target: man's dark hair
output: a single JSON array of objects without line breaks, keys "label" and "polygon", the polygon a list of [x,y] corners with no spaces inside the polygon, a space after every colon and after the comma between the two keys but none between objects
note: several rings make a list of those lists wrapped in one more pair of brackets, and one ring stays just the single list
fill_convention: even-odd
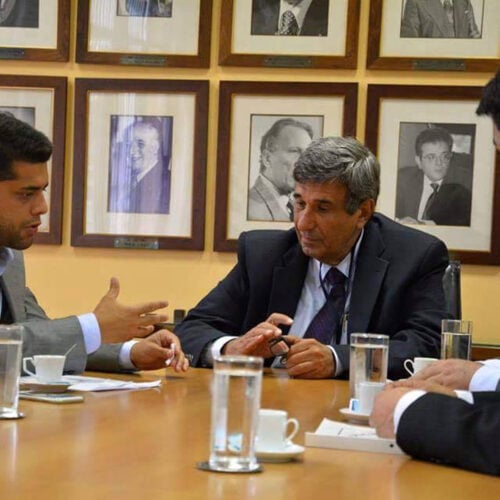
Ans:
[{"label": "man's dark hair", "polygon": [[28,124],[18,119],[8,112],[0,112],[0,181],[16,179],[12,167],[14,161],[21,161],[29,163],[46,163],[52,154],[52,143],[45,135]]},{"label": "man's dark hair", "polygon": [[483,89],[482,96],[478,107],[476,111],[477,115],[486,115],[491,117],[498,130],[500,130],[500,69],[496,74],[496,76],[489,81]]},{"label": "man's dark hair", "polygon": [[415,149],[416,155],[420,157],[422,152],[422,148],[423,144],[430,143],[436,144],[434,143],[442,142],[448,145],[448,149],[451,151],[453,144],[453,139],[449,131],[443,128],[437,127],[433,127],[431,128],[427,128],[420,132],[416,139],[415,145]]}]

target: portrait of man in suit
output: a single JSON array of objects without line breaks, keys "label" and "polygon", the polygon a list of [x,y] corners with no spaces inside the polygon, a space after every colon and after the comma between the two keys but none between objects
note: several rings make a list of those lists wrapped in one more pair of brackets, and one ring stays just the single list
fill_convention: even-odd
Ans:
[{"label": "portrait of man in suit", "polygon": [[454,139],[447,129],[437,126],[424,128],[418,135],[415,142],[415,166],[399,168],[397,182],[396,217],[399,222],[410,224],[421,224],[457,226],[469,226],[471,214],[471,198],[472,172],[468,171],[471,177],[467,178],[467,157],[470,161],[471,155],[453,152]]},{"label": "portrait of man in suit", "polygon": [[[248,203],[247,220],[276,221],[292,221],[293,208],[290,196],[294,188],[293,169],[296,161],[312,140],[314,135],[313,129],[309,123],[291,117],[276,120],[268,130],[263,134],[260,142],[259,173],[248,194]],[[255,130],[258,123],[260,117],[253,115],[252,120]],[[254,129],[251,133],[257,133]]]},{"label": "portrait of man in suit", "polygon": [[39,0],[0,0],[0,27],[33,28],[39,28]]},{"label": "portrait of man in suit", "polygon": [[118,16],[150,17],[172,17],[172,6],[173,0],[118,0],[117,5],[117,12]]},{"label": "portrait of man in suit", "polygon": [[470,0],[403,0],[403,13],[400,34],[401,38],[481,38],[481,32],[476,23],[473,7]]},{"label": "portrait of man in suit", "polygon": [[328,22],[329,0],[252,0],[251,35],[307,36],[328,36]]},{"label": "portrait of man in suit", "polygon": [[108,206],[108,212],[169,214],[171,181],[172,117],[168,116],[123,116],[111,115],[111,149],[110,156]]}]

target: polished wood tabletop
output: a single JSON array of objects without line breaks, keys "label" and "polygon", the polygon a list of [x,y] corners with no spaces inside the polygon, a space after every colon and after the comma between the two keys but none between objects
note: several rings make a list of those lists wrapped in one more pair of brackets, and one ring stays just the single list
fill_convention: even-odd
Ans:
[{"label": "polished wood tabletop", "polygon": [[[282,464],[265,464],[263,473],[245,474],[229,474],[199,471],[195,463],[207,459],[209,452],[211,369],[191,369],[184,376],[160,371],[112,377],[144,381],[162,378],[161,388],[136,391],[85,393],[85,403],[61,405],[21,400],[20,407],[27,417],[16,421],[0,421],[0,499],[139,499],[144,500],[164,498],[237,499],[253,498],[272,499],[425,499],[500,498],[500,478],[413,460],[406,456],[315,448],[307,448],[301,460]],[[314,431],[324,417],[343,420],[338,408],[346,407],[348,396],[348,383],[344,381],[290,379],[282,371],[265,372],[261,407],[285,409],[300,422],[300,430],[294,441],[303,445],[305,431]]]}]

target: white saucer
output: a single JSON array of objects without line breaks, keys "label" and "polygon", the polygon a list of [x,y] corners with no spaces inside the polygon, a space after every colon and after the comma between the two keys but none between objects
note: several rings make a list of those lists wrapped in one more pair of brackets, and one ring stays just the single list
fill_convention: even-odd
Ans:
[{"label": "white saucer", "polygon": [[285,462],[291,461],[299,457],[305,451],[305,447],[295,444],[289,440],[285,449],[280,451],[274,450],[262,450],[256,449],[256,455],[259,461],[264,462],[284,463]]},{"label": "white saucer", "polygon": [[342,408],[338,411],[350,420],[368,424],[369,420],[369,414],[362,413],[350,410],[349,408]]}]

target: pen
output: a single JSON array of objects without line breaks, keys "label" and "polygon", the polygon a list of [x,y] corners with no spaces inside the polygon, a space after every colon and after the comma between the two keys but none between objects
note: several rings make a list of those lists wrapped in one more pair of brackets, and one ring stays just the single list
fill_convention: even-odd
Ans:
[{"label": "pen", "polygon": [[169,359],[165,361],[165,364],[167,367],[171,365],[172,362],[175,358],[175,352],[176,344],[171,344],[171,347],[172,355]]}]

